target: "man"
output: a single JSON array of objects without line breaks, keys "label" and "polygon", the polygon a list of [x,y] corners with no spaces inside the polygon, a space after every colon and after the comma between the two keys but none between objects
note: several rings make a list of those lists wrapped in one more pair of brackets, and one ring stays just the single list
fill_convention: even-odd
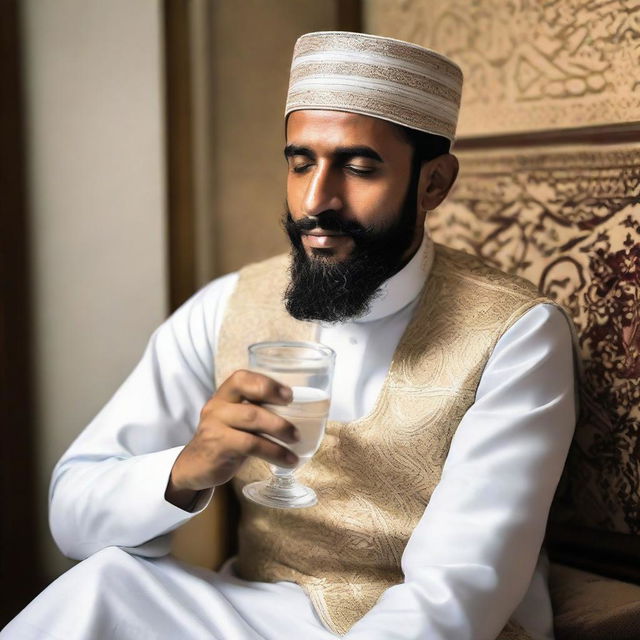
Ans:
[{"label": "man", "polygon": [[[199,292],[155,332],[139,365],[94,421],[78,437],[53,471],[49,523],[63,553],[83,561],[46,588],[1,634],[8,638],[331,638],[341,634],[356,640],[420,638],[443,640],[553,637],[543,540],[548,511],[572,437],[575,416],[571,334],[563,313],[523,281],[493,270],[473,258],[435,246],[424,229],[426,214],[442,202],[457,177],[458,163],[448,149],[454,138],[462,79],[459,67],[439,54],[408,43],[358,34],[332,32],[303,35],[295,46],[286,113],[287,205],[284,225],[292,244],[291,258],[277,257],[215,280]],[[167,555],[170,532],[205,508],[215,496],[215,487],[233,478],[238,494],[245,483],[265,476],[267,462],[291,466],[296,457],[264,434],[289,444],[297,438],[295,427],[259,405],[291,401],[291,389],[245,369],[247,344],[266,339],[314,340],[332,347],[337,354],[330,420],[320,451],[300,471],[302,480],[316,489],[320,503],[311,509],[273,510],[243,500],[238,557],[216,573],[188,566]]]}]

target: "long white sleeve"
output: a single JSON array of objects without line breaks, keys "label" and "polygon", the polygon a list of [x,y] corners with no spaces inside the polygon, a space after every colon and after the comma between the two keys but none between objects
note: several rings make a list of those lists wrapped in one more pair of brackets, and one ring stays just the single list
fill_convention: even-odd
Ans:
[{"label": "long white sleeve", "polygon": [[544,537],[549,508],[561,474],[575,426],[574,382],[571,338],[566,319],[552,305],[539,305],[528,312],[502,336],[485,368],[473,406],[467,412],[455,433],[440,481],[402,556],[405,582],[387,590],[376,605],[344,636],[350,640],[406,640],[411,639],[448,640],[494,640],[523,598],[529,587]]},{"label": "long white sleeve", "polygon": [[186,443],[192,438],[199,421],[199,412],[214,390],[213,369],[215,338],[228,297],[235,286],[237,274],[230,274],[209,284],[191,298],[154,332],[138,365],[103,409],[74,441],[53,470],[49,493],[49,518],[52,534],[61,551],[69,557],[80,560],[107,546],[119,546],[139,555],[160,556],[169,552],[169,532],[204,509],[212,498],[212,490],[202,492],[192,513],[183,510],[163,499],[174,461]]}]

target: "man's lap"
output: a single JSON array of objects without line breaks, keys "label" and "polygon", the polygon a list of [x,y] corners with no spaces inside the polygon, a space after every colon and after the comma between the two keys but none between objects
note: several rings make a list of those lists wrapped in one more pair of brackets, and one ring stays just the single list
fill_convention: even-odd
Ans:
[{"label": "man's lap", "polygon": [[69,640],[86,638],[147,640],[160,638],[246,640],[305,637],[311,640],[324,640],[335,637],[321,625],[306,596],[298,586],[290,583],[267,584],[246,582],[233,576],[229,562],[219,573],[185,564],[171,556],[151,559],[132,555],[117,547],[107,547],[79,563],[52,583],[13,620],[0,634],[1,640],[47,638],[54,640]]}]

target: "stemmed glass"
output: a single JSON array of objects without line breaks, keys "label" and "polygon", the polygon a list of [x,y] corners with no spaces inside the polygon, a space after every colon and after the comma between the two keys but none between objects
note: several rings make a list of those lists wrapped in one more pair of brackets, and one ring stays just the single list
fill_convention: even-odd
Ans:
[{"label": "stemmed glass", "polygon": [[249,347],[249,368],[253,371],[266,375],[292,388],[293,394],[292,402],[287,405],[263,404],[265,408],[283,417],[297,427],[301,438],[297,443],[287,444],[268,435],[266,437],[291,450],[298,456],[299,461],[295,468],[285,468],[270,464],[272,475],[270,480],[254,482],[243,487],[243,494],[249,499],[264,506],[280,508],[295,508],[310,507],[317,503],[316,493],[310,488],[298,482],[294,476],[294,471],[310,460],[319,447],[324,434],[330,404],[331,388],[335,359],[334,350],[315,342],[289,342],[281,341],[256,343]]}]

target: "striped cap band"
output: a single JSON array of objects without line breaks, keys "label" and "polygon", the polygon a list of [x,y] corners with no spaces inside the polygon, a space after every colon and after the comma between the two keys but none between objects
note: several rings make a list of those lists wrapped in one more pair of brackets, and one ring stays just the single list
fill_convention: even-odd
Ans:
[{"label": "striped cap band", "polygon": [[442,136],[454,142],[460,104],[463,76],[459,66],[441,54],[408,42],[365,34],[335,31],[308,33],[297,40],[294,50],[285,115],[299,109],[323,109],[353,112],[379,118],[418,130]]}]

